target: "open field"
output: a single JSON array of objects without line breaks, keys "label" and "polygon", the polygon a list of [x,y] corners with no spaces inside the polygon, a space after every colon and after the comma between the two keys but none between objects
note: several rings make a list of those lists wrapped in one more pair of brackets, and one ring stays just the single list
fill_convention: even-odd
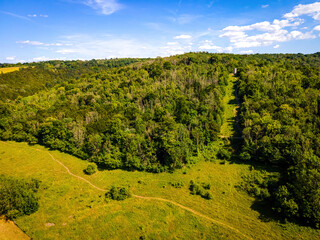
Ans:
[{"label": "open field", "polygon": [[[201,162],[190,168],[179,170],[172,174],[168,173],[154,174],[142,172],[129,172],[120,170],[110,171],[100,171],[91,176],[86,176],[82,171],[88,163],[66,154],[55,151],[48,151],[40,146],[29,146],[25,143],[5,142],[0,142],[0,174],[19,177],[29,178],[33,177],[42,181],[40,192],[40,209],[34,214],[17,219],[16,223],[31,237],[37,239],[137,239],[141,236],[150,239],[164,238],[169,239],[181,238],[226,239],[314,239],[320,238],[320,232],[309,228],[288,224],[283,225],[275,222],[264,222],[259,219],[259,213],[252,209],[253,199],[235,189],[234,185],[240,181],[240,174],[249,171],[247,165],[225,164],[206,162]],[[68,174],[65,168],[52,159],[48,153],[69,168],[72,173],[87,179],[93,184],[101,188],[107,189],[114,184],[126,186],[130,186],[132,192],[137,195],[151,197],[158,197],[173,201],[202,214],[217,221],[213,222],[202,216],[198,216],[180,207],[170,203],[153,199],[131,198],[121,202],[113,201],[105,202],[104,192],[97,190],[86,182]],[[188,184],[191,179],[212,184],[211,192],[214,196],[212,200],[207,200],[189,193]],[[181,182],[185,185],[178,189],[170,186],[168,182]]]},{"label": "open field", "polygon": [[3,240],[13,240],[11,239],[20,240],[25,240],[30,239],[27,235],[20,230],[12,221],[7,221],[4,219],[0,218],[0,239]]},{"label": "open field", "polygon": [[3,67],[5,68],[0,68],[0,73],[4,73],[3,74],[12,72],[17,71],[19,71],[20,67]]}]

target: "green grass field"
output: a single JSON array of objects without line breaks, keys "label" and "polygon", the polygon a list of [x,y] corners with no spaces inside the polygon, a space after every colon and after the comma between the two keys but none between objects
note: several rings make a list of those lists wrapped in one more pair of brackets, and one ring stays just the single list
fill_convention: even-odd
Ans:
[{"label": "green grass field", "polygon": [[233,76],[229,76],[229,83],[227,87],[226,88],[226,94],[223,100],[225,108],[224,110],[224,114],[223,123],[221,127],[221,132],[220,134],[222,138],[228,138],[233,136],[236,131],[235,120],[236,113],[237,103],[234,93],[234,85],[236,80]]},{"label": "green grass field", "polygon": [[[156,174],[141,172],[129,172],[120,170],[108,171],[100,171],[91,176],[87,176],[82,172],[88,163],[66,154],[55,151],[49,151],[40,146],[29,146],[25,143],[5,142],[0,142],[0,174],[26,178],[35,178],[42,181],[40,192],[40,207],[37,212],[29,216],[25,216],[17,219],[16,223],[33,239],[138,239],[142,237],[149,239],[271,239],[316,239],[320,237],[320,231],[291,224],[281,224],[274,222],[264,222],[259,219],[259,213],[251,208],[254,200],[243,193],[238,191],[233,187],[240,179],[240,175],[249,171],[247,165],[213,163],[209,162],[200,162],[193,167],[179,170],[171,174],[167,173]],[[223,224],[218,224],[200,216],[196,215],[170,203],[154,200],[131,198],[121,202],[113,201],[105,202],[104,192],[98,191],[87,183],[68,174],[65,168],[51,158],[49,153],[69,168],[71,172],[87,179],[99,187],[108,189],[113,184],[128,186],[134,194],[152,197],[159,197],[174,201],[216,220]],[[192,179],[197,181],[211,183],[212,200],[206,200],[200,197],[189,193],[188,184]],[[176,181],[183,182],[184,186],[179,189],[173,187],[168,184]],[[35,150],[40,148],[43,152]]]}]

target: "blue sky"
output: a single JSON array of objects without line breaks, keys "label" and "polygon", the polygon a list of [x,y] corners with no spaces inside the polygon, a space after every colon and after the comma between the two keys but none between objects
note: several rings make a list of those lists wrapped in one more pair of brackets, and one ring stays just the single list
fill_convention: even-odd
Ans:
[{"label": "blue sky", "polygon": [[173,55],[193,51],[223,52],[230,53],[311,53],[320,51],[320,1],[272,0],[247,0],[243,1],[225,0],[155,0],[151,1],[115,0],[0,0],[0,62],[8,63],[38,61],[53,59],[69,60],[74,59],[93,59],[123,57],[152,57]]}]

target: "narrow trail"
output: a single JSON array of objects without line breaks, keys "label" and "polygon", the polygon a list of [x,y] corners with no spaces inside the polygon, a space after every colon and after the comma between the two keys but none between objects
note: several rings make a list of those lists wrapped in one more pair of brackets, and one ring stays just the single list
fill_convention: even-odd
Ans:
[{"label": "narrow trail", "polygon": [[223,103],[225,107],[225,109],[223,115],[223,123],[221,127],[221,131],[219,136],[220,138],[224,138],[243,139],[241,135],[242,131],[241,127],[240,127],[238,114],[240,107],[240,103],[239,101],[236,87],[235,87],[237,79],[232,75],[230,75],[229,78],[229,83],[227,87],[226,88],[226,93],[224,97],[223,98]]},{"label": "narrow trail", "polygon": [[[238,96],[238,90],[236,87],[234,90],[234,94],[236,102],[237,102],[237,106],[235,110],[236,111],[235,114],[236,125],[239,133],[242,133],[243,130],[240,124],[239,111],[240,111],[241,103]],[[234,77],[235,79],[237,78],[235,77]]]},{"label": "narrow trail", "polygon": [[247,236],[237,229],[227,224],[220,221],[214,219],[198,212],[190,208],[173,201],[166,199],[155,197],[147,197],[136,195],[133,194],[134,197],[142,199],[151,200],[156,200],[170,203],[181,208],[194,214],[195,215],[199,216],[208,220],[215,223],[216,224],[222,226],[231,230],[239,234],[248,239],[253,239]]},{"label": "narrow trail", "polygon": [[[170,203],[187,211],[192,213],[197,216],[201,217],[210,221],[218,225],[222,226],[235,232],[247,239],[253,239],[244,234],[239,230],[227,224],[198,212],[190,208],[180,204],[171,200],[166,199],[157,197],[151,197],[141,196],[133,194],[132,196],[139,199],[151,200],[155,200]],[[60,164],[61,166],[65,168],[68,174],[74,177],[86,182],[92,187],[99,191],[107,192],[106,191],[108,190],[98,187],[86,179],[80,176],[73,174],[68,167],[58,160],[50,153],[37,148],[34,150],[41,152],[47,153],[52,159],[53,160]],[[5,144],[10,144],[0,141]]]},{"label": "narrow trail", "polygon": [[[47,152],[51,158],[62,166],[66,169],[68,174],[76,178],[77,178],[86,182],[94,188],[100,191],[104,191],[104,192],[108,190],[104,189],[100,188],[93,184],[91,182],[84,178],[80,176],[74,174],[70,171],[68,167],[67,167],[61,162],[54,158],[52,154]],[[46,152],[39,149],[35,149],[37,151],[44,152]]]}]

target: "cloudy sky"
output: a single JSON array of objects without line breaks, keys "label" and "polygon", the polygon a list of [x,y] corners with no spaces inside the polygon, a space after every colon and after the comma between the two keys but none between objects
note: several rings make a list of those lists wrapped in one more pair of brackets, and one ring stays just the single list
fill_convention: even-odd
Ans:
[{"label": "cloudy sky", "polygon": [[0,0],[0,62],[9,62],[39,61],[53,59],[91,59],[123,57],[147,57],[166,56],[193,51],[198,51],[238,53],[312,53],[320,51],[320,1],[274,0],[169,0],[54,0]]}]

